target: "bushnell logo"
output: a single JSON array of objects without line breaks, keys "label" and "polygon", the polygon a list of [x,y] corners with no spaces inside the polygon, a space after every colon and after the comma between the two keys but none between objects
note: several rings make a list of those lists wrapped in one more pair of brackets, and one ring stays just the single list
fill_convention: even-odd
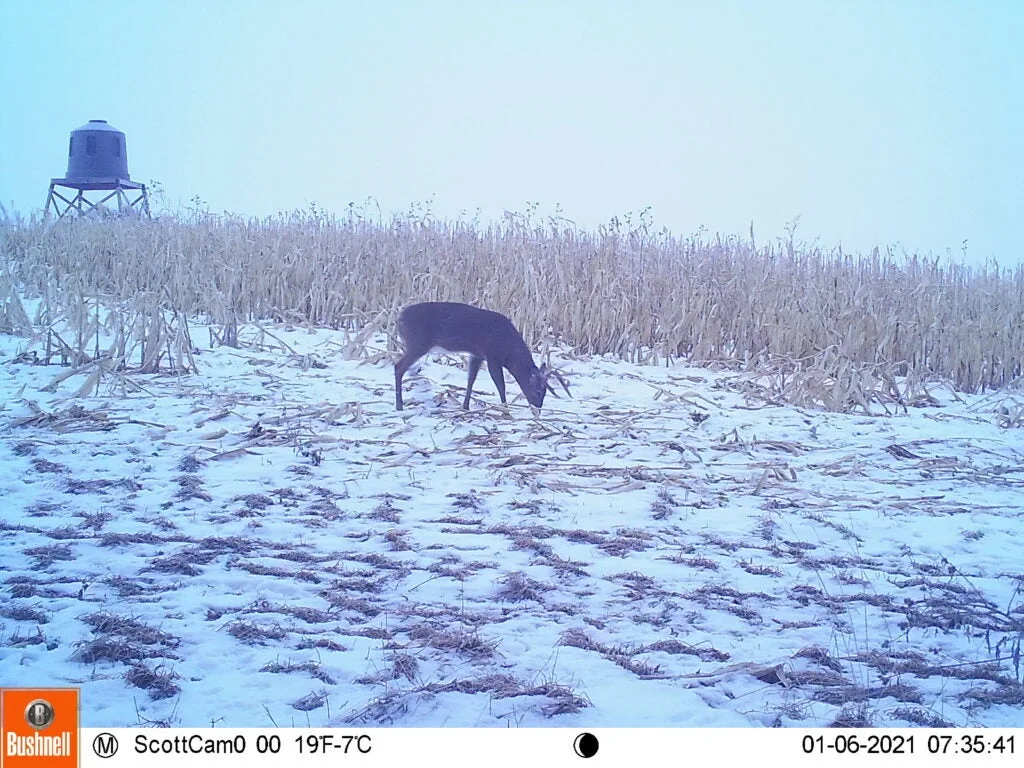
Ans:
[{"label": "bushnell logo", "polygon": [[78,768],[79,721],[79,689],[42,688],[38,689],[8,688],[0,690],[0,730],[3,739],[0,748],[0,767],[5,768]]},{"label": "bushnell logo", "polygon": [[29,703],[25,711],[25,719],[29,726],[37,730],[43,730],[49,727],[53,722],[55,718],[55,711],[53,705],[48,701],[44,699],[37,699]]}]

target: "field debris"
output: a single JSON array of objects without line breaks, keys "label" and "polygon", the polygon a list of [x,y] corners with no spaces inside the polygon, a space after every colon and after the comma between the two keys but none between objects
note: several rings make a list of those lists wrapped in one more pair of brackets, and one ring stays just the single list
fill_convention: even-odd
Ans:
[{"label": "field debris", "polygon": [[[216,703],[245,724],[273,719],[298,724],[667,724],[697,706],[702,722],[805,726],[853,722],[873,725],[1008,724],[1020,709],[1024,626],[1014,539],[1024,507],[1024,481],[1014,402],[934,390],[936,401],[838,412],[768,401],[751,411],[752,393],[729,371],[639,367],[637,377],[617,378],[603,362],[574,357],[577,397],[533,418],[524,405],[461,412],[458,396],[437,405],[417,377],[435,377],[458,387],[460,371],[428,358],[409,382],[408,410],[394,412],[387,363],[367,364],[331,331],[308,335],[277,327],[273,349],[217,348],[203,352],[203,372],[186,380],[138,372],[140,387],[115,397],[66,400],[85,371],[48,393],[46,366],[21,366],[20,394],[3,413],[9,510],[0,540],[6,569],[3,644],[59,677],[76,677],[85,665],[149,695],[102,718],[104,726],[148,721],[200,725],[189,713],[215,678],[237,681]],[[622,696],[652,698],[652,709],[619,708]],[[309,355],[327,366],[294,366],[295,356]],[[368,334],[359,343],[385,348],[385,340]],[[685,399],[665,395],[685,381]]]}]

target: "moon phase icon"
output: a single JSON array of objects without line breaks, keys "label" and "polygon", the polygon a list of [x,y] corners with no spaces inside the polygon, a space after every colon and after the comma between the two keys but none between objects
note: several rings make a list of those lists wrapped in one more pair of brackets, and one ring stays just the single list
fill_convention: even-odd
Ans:
[{"label": "moon phase icon", "polygon": [[599,746],[598,739],[591,733],[585,732],[578,735],[574,742],[573,747],[576,754],[583,758],[589,758],[593,756],[597,753]]}]

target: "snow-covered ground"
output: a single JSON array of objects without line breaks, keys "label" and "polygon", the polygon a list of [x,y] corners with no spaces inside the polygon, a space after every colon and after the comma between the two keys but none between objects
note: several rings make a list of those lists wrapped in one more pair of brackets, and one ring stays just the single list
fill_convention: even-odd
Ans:
[{"label": "snow-covered ground", "polygon": [[1021,725],[1020,649],[1024,628],[1021,551],[1024,469],[1019,396],[962,396],[936,385],[937,404],[888,415],[846,415],[768,404],[746,397],[736,374],[682,366],[646,368],[608,359],[552,358],[570,377],[574,398],[551,400],[536,419],[508,376],[516,402],[502,410],[488,376],[480,375],[471,412],[460,411],[465,366],[458,356],[429,356],[406,377],[405,411],[394,411],[393,370],[380,337],[358,356],[342,332],[275,327],[270,335],[250,331],[242,348],[205,349],[196,357],[198,376],[138,375],[104,380],[97,397],[76,398],[84,373],[43,389],[67,369],[30,363],[28,340],[0,335],[0,685],[82,687],[82,726],[181,725],[619,726]]}]

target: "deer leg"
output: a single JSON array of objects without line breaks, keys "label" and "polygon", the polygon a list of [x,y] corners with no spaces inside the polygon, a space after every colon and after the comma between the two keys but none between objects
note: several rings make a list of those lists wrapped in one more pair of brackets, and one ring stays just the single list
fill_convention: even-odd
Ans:
[{"label": "deer leg", "polygon": [[505,382],[503,368],[499,363],[488,361],[488,368],[489,372],[498,392],[500,400],[502,404],[506,404],[506,399]]},{"label": "deer leg", "polygon": [[405,373],[424,353],[417,353],[414,351],[407,351],[403,357],[395,364],[395,393],[396,410],[403,411],[402,386],[402,380]]},{"label": "deer leg", "polygon": [[469,359],[467,388],[463,405],[464,410],[469,410],[470,399],[475,380],[477,376],[483,360],[479,357],[474,355],[470,355]]}]

